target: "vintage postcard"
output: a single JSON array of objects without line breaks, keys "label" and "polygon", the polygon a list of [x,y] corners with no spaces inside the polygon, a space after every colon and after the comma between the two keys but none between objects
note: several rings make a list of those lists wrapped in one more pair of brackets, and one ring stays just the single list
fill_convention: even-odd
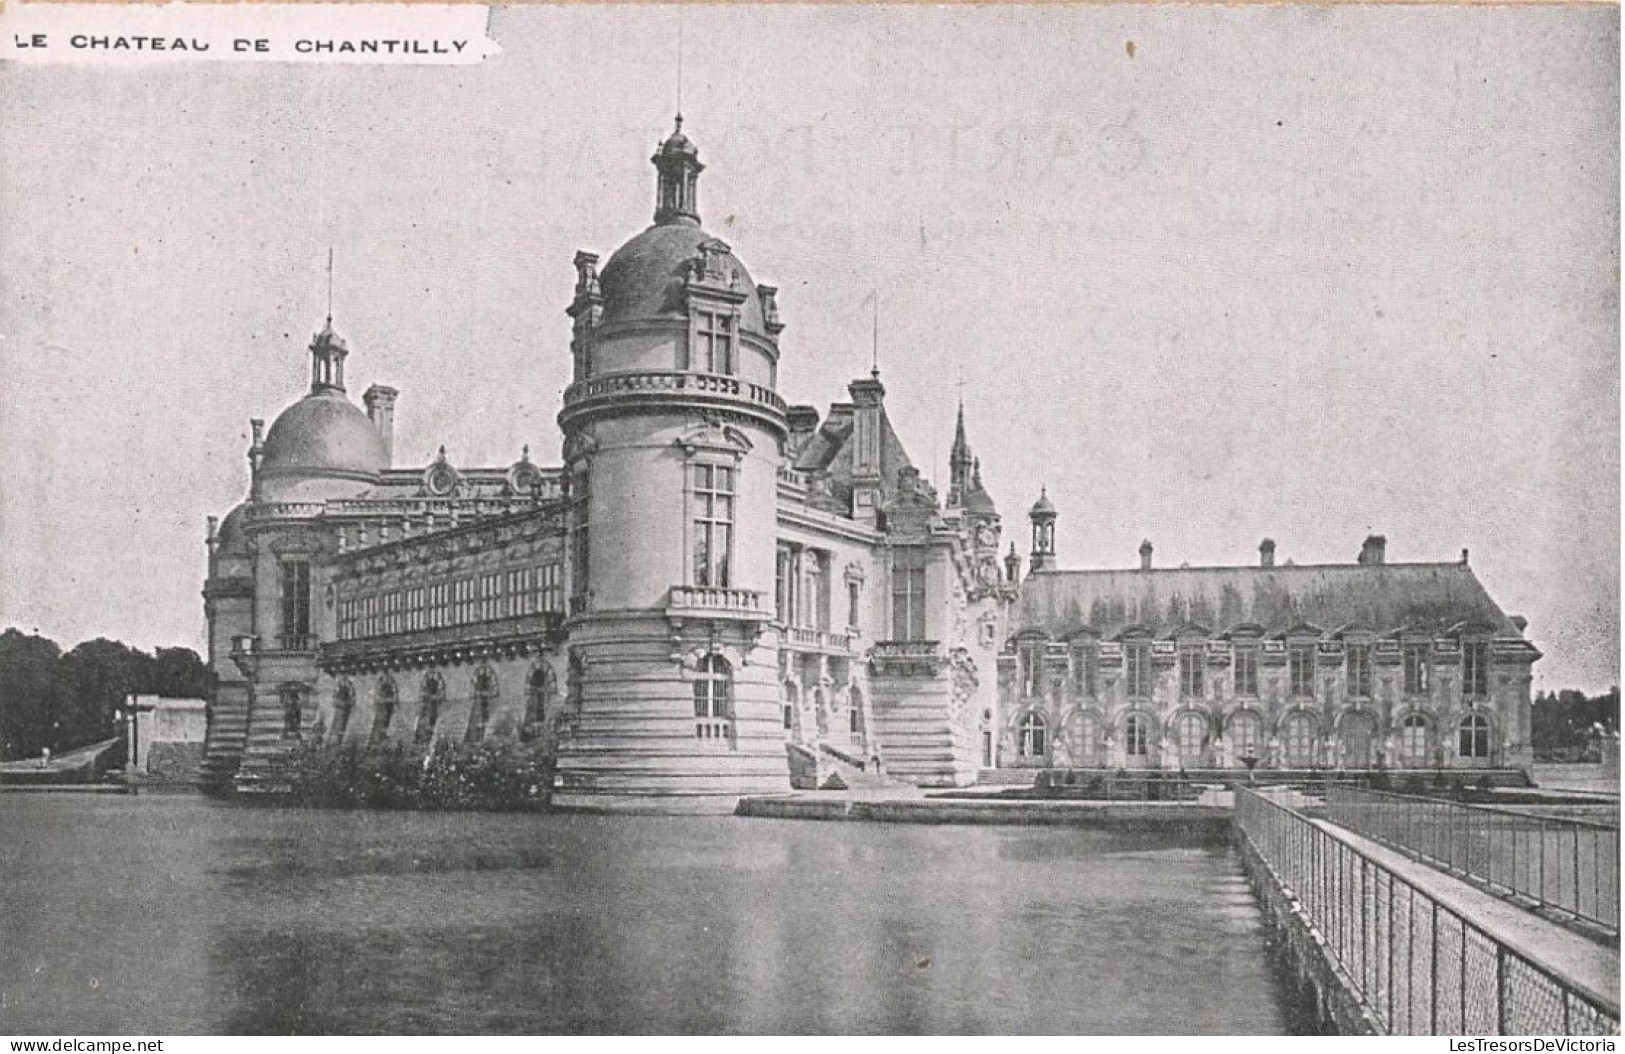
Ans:
[{"label": "vintage postcard", "polygon": [[1620,17],[1617,5],[7,5],[0,22],[0,1031],[14,1050],[184,1050],[205,1036],[901,1035],[1614,1037],[1619,1031]]}]

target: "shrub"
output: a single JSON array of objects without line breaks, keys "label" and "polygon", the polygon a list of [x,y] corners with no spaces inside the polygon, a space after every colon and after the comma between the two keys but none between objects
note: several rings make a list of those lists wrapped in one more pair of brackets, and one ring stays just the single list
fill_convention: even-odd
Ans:
[{"label": "shrub", "polygon": [[313,743],[301,744],[289,759],[289,776],[295,803],[315,807],[507,811],[543,809],[550,803],[554,759],[539,744],[502,740],[468,744],[443,743],[428,752],[396,746],[373,748],[350,744],[327,746]]}]

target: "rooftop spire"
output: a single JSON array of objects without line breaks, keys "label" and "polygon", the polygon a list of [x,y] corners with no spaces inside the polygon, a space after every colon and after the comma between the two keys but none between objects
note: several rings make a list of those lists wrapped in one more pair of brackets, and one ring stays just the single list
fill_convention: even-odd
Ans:
[{"label": "rooftop spire", "polygon": [[677,113],[673,131],[651,159],[658,171],[657,205],[654,221],[657,225],[682,223],[697,226],[700,221],[697,205],[697,176],[705,167],[699,162],[697,148],[682,132],[682,115]]},{"label": "rooftop spire", "polygon": [[347,345],[332,327],[332,315],[333,250],[330,245],[328,257],[328,293],[326,318],[322,330],[314,336],[310,346],[312,379],[311,394],[329,391],[344,392],[344,360],[348,353]]}]

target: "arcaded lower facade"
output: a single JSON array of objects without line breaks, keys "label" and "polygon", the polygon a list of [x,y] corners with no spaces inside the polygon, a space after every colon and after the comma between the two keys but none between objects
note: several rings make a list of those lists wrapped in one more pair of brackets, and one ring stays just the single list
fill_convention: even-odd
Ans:
[{"label": "arcaded lower facade", "polygon": [[1275,542],[1265,538],[1253,566],[1157,568],[1151,543],[1142,544],[1138,569],[1067,572],[1056,568],[1053,503],[1043,495],[1031,511],[1034,553],[999,664],[1000,721],[986,748],[1005,766],[1129,769],[1467,769],[1531,765],[1531,670],[1540,653],[1524,638],[1525,620],[1505,615],[1475,578],[1465,549],[1457,562],[1389,563],[1383,536],[1369,536],[1351,564],[1294,566],[1275,562]]}]

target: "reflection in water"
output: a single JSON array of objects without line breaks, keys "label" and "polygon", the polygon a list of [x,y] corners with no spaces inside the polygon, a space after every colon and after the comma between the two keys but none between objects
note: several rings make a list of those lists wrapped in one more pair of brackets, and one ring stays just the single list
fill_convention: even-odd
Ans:
[{"label": "reflection in water", "polygon": [[0,1032],[157,1033],[1282,1033],[1292,1025],[1285,993],[1267,961],[1260,917],[1230,849],[1145,836],[1060,828],[949,827],[695,818],[317,812],[245,807],[190,797],[51,795],[0,798],[0,876],[6,892],[0,923]]}]

